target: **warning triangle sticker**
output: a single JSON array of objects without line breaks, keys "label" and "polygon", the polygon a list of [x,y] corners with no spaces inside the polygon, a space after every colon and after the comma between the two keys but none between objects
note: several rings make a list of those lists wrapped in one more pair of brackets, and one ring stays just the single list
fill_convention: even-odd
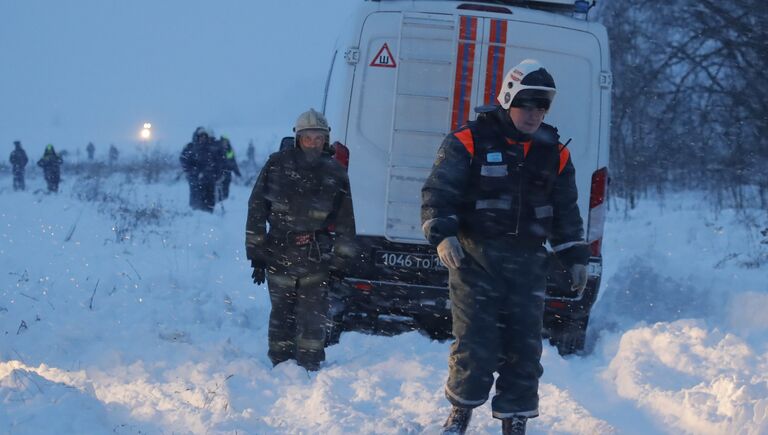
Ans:
[{"label": "warning triangle sticker", "polygon": [[372,67],[379,67],[396,68],[396,63],[388,46],[385,42],[369,65]]}]

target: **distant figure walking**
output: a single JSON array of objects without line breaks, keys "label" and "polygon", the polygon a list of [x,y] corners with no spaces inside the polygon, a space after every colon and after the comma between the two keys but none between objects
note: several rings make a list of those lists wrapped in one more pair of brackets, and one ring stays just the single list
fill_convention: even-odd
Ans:
[{"label": "distant figure walking", "polygon": [[91,142],[89,142],[86,148],[87,153],[88,157],[88,160],[91,161],[94,159],[95,147],[93,143]]},{"label": "distant figure walking", "polygon": [[255,150],[252,139],[249,143],[247,150],[247,160],[250,166],[251,165],[255,162]]},{"label": "distant figure walking", "polygon": [[180,157],[180,162],[188,180],[190,188],[190,208],[213,212],[215,203],[216,184],[220,179],[224,170],[225,160],[224,151],[220,141],[215,140],[203,127],[198,127],[193,135],[193,140],[184,147]]},{"label": "distant figure walking", "polygon": [[52,144],[48,144],[42,157],[37,163],[43,170],[49,193],[50,192],[58,192],[58,188],[60,180],[60,168],[63,163],[63,159],[56,153]]},{"label": "distant figure walking", "polygon": [[330,129],[325,116],[311,109],[299,116],[295,124],[296,146],[272,154],[262,169],[248,201],[248,215],[246,225],[246,254],[253,268],[252,277],[256,285],[267,281],[271,305],[268,333],[268,355],[274,366],[293,358],[301,366],[310,371],[319,370],[325,358],[326,327],[329,307],[328,290],[331,274],[340,280],[346,267],[356,255],[354,218],[348,177],[344,168],[328,154]]},{"label": "distant figure walking", "polygon": [[119,156],[119,152],[117,148],[112,144],[111,143],[109,150],[109,164],[113,166],[116,162]]},{"label": "distant figure walking", "polygon": [[10,153],[9,161],[12,165],[13,181],[13,189],[17,191],[20,190],[25,190],[25,168],[28,162],[28,157],[25,151],[22,147],[20,141],[14,141],[14,150]]},{"label": "distant figure walking", "polygon": [[239,177],[241,177],[241,173],[238,166],[233,148],[229,140],[226,136],[222,136],[220,141],[224,152],[225,160],[221,182],[221,190],[217,201],[222,201],[228,198],[230,186],[232,179],[232,171]]}]

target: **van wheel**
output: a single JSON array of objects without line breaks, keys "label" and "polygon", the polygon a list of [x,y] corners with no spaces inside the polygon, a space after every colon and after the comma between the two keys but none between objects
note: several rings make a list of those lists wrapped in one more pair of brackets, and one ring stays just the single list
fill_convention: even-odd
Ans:
[{"label": "van wheel", "polygon": [[433,340],[444,341],[452,338],[451,320],[449,315],[444,315],[424,314],[416,317],[417,324],[421,333]]},{"label": "van wheel", "polygon": [[588,318],[583,320],[565,322],[555,329],[550,331],[549,343],[558,349],[558,353],[563,356],[582,353],[585,347]]},{"label": "van wheel", "polygon": [[332,317],[329,317],[327,322],[326,329],[325,346],[328,347],[339,343],[341,334],[344,329],[344,313],[340,313]]},{"label": "van wheel", "polygon": [[346,305],[344,301],[338,298],[332,297],[330,300],[330,305],[326,324],[325,345],[327,347],[339,343],[341,333],[344,332],[346,316]]}]

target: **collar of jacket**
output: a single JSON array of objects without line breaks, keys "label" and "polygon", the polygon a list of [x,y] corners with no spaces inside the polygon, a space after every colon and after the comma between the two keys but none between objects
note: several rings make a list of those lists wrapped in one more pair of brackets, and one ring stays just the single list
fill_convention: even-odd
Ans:
[{"label": "collar of jacket", "polygon": [[324,157],[326,156],[325,153],[321,153],[317,158],[311,161],[307,159],[303,150],[297,146],[297,147],[291,149],[294,162],[297,168],[302,169],[312,169],[318,167],[321,163]]},{"label": "collar of jacket", "polygon": [[508,114],[507,111],[500,106],[498,106],[497,110],[493,112],[493,116],[496,122],[500,127],[502,132],[506,138],[516,142],[526,142],[531,140],[531,135],[522,132],[517,129]]}]

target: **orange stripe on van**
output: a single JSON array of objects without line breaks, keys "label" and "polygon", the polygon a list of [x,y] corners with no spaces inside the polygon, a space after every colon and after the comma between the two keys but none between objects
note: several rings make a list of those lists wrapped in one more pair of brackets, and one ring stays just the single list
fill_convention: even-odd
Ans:
[{"label": "orange stripe on van", "polygon": [[464,146],[470,154],[472,156],[474,156],[474,142],[472,134],[470,128],[466,128],[458,132],[454,133],[454,135]]},{"label": "orange stripe on van", "polygon": [[566,148],[563,144],[559,144],[560,153],[559,154],[559,165],[558,174],[562,173],[570,157],[570,153],[567,147]]},{"label": "orange stripe on van", "polygon": [[475,43],[477,35],[477,17],[461,16],[459,30],[456,63],[454,91],[452,113],[451,130],[455,130],[469,119],[474,67],[475,47]]},{"label": "orange stripe on van", "polygon": [[503,78],[505,57],[507,30],[507,21],[503,20],[491,20],[485,79],[484,104],[492,104],[495,100],[495,96],[499,92]]}]

